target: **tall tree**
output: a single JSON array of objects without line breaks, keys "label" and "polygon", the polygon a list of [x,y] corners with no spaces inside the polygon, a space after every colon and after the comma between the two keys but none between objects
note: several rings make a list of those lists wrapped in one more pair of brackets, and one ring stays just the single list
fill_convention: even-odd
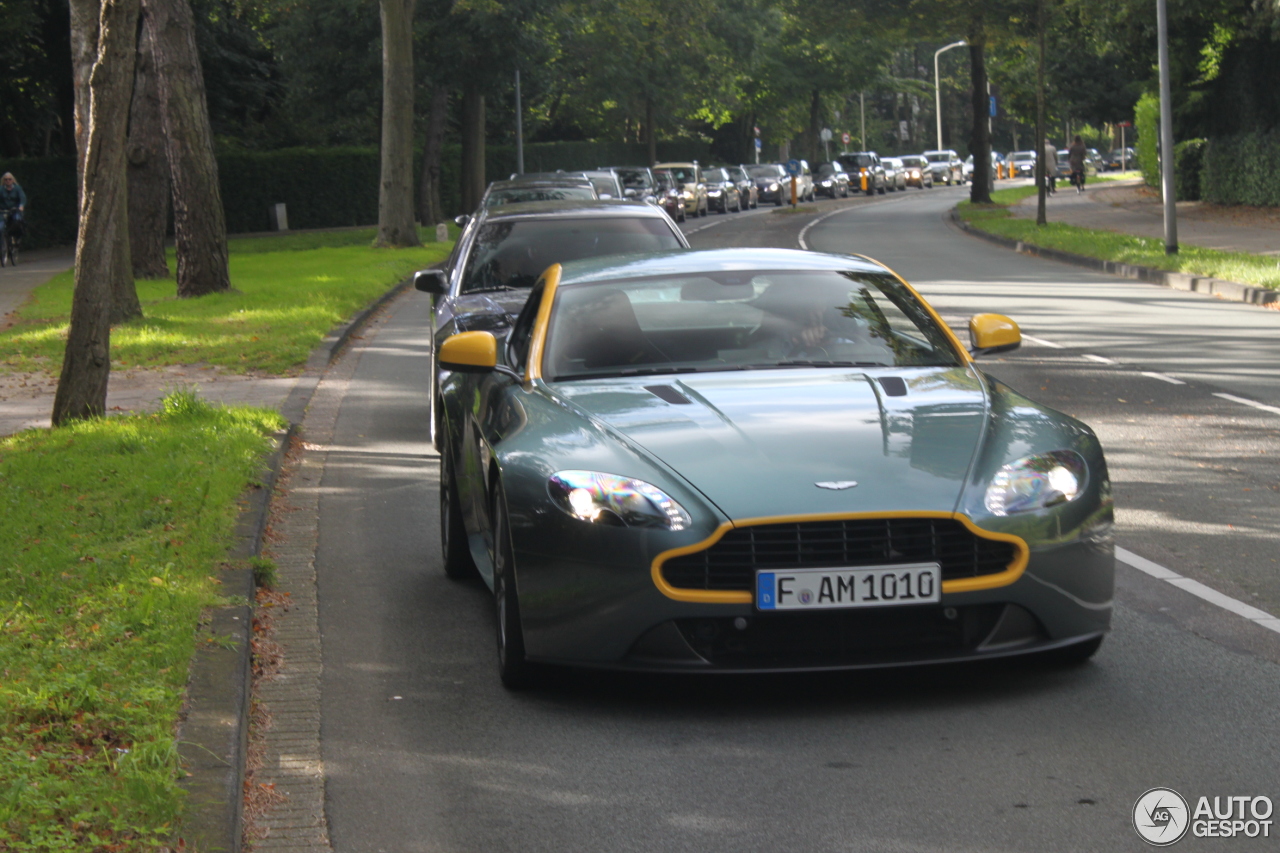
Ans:
[{"label": "tall tree", "polygon": [[[85,165],[89,140],[91,100],[90,77],[100,54],[99,31],[102,9],[101,0],[70,0],[71,40],[73,64],[74,107],[78,186],[83,190]],[[142,316],[141,305],[137,295],[129,252],[129,231],[123,224],[128,219],[127,193],[117,197],[118,210],[115,215],[122,226],[114,232],[114,239],[120,243],[110,255],[111,266],[109,272],[111,295],[109,319],[113,325]]]},{"label": "tall tree", "polygon": [[170,185],[154,59],[149,31],[143,14],[140,19],[133,91],[128,130],[128,229],[133,278],[165,278],[169,276],[165,246],[170,200]]},{"label": "tall tree", "polygon": [[196,45],[193,17],[188,0],[144,0],[156,70],[167,157],[171,173],[175,241],[177,253],[177,290],[179,297],[192,297],[230,290],[225,219],[202,71]]},{"label": "tall tree", "polygon": [[985,53],[987,37],[984,15],[981,7],[976,7],[970,17],[968,35],[972,88],[972,105],[974,118],[969,146],[974,159],[974,166],[971,176],[971,203],[991,203],[991,159],[990,116]]},{"label": "tall tree", "polygon": [[430,106],[427,113],[419,199],[419,218],[422,224],[429,226],[443,221],[446,217],[441,200],[442,154],[447,122],[449,90],[445,85],[435,84],[431,86]]},{"label": "tall tree", "polygon": [[463,210],[469,212],[477,208],[486,186],[485,159],[486,126],[485,107],[485,95],[477,83],[471,82],[463,87],[461,132],[462,154],[460,176],[460,195]]},{"label": "tall tree", "polygon": [[[119,215],[126,194],[125,153],[128,107],[132,89],[139,0],[102,0],[96,26],[97,55],[87,79],[91,97],[86,126],[86,143],[81,174],[80,215],[76,257],[75,285],[67,344],[52,415],[53,426],[104,414],[110,367],[110,318],[112,293],[113,255],[128,242],[118,240],[118,231],[126,226]],[[82,27],[90,23],[81,15],[79,22]]]},{"label": "tall tree", "polygon": [[380,0],[383,65],[383,98],[378,231],[376,241],[379,246],[413,246],[420,245],[414,219],[412,153],[414,108],[413,41],[413,16],[415,0]]}]

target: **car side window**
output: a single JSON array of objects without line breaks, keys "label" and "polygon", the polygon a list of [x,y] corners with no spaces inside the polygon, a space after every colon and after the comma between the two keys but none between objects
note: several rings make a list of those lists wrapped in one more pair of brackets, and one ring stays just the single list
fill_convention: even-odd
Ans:
[{"label": "car side window", "polygon": [[507,360],[509,365],[518,372],[524,372],[526,365],[535,321],[544,289],[543,283],[539,282],[533,289],[514,325],[507,342]]}]

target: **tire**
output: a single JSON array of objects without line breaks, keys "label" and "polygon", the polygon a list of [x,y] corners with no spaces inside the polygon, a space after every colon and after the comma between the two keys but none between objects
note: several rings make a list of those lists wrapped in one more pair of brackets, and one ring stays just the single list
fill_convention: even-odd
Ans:
[{"label": "tire", "polygon": [[1050,666],[1062,668],[1068,668],[1080,666],[1088,662],[1099,649],[1104,638],[1100,636],[1087,641],[1052,650],[1041,654],[1041,660]]},{"label": "tire", "polygon": [[882,185],[883,186],[879,187],[878,191],[880,195],[885,195],[886,193],[886,187]]},{"label": "tire", "polygon": [[475,573],[475,567],[470,554],[465,526],[462,517],[460,501],[451,468],[447,461],[448,456],[442,453],[440,469],[440,497],[442,562],[445,575],[454,580],[469,578]]},{"label": "tire", "polygon": [[535,667],[526,660],[514,570],[514,564],[504,490],[499,481],[494,490],[492,513],[494,541],[494,569],[493,580],[499,677],[504,687],[515,690],[531,687],[536,681]]},{"label": "tire", "polygon": [[779,192],[776,203],[776,207],[782,207],[784,203],[781,191]]}]

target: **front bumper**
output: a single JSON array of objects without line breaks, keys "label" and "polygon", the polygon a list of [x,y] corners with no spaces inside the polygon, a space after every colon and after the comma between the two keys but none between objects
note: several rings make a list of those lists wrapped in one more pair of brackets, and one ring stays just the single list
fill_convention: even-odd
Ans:
[{"label": "front bumper", "polygon": [[1081,541],[1033,551],[1025,573],[1008,586],[970,592],[944,593],[939,604],[827,611],[762,613],[749,603],[727,604],[678,601],[663,595],[652,582],[644,548],[617,552],[609,561],[577,560],[565,556],[516,550],[516,564],[526,651],[532,660],[567,665],[639,670],[728,672],[851,669],[985,659],[1040,652],[1089,640],[1106,632],[1110,623],[1115,560],[1110,542]]}]

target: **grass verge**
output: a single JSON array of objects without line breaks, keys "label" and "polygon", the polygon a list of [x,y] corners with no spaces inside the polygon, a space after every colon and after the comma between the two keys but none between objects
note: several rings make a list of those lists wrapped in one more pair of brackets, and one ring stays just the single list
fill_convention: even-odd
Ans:
[{"label": "grass verge", "polygon": [[[230,243],[231,292],[178,300],[174,280],[138,280],[137,286],[145,317],[116,327],[112,330],[111,349],[113,368],[200,364],[215,365],[231,371],[287,375],[300,369],[315,346],[336,323],[342,322],[415,270],[445,258],[452,243],[429,243],[416,249],[371,249],[372,229],[232,239]],[[37,288],[19,313],[16,325],[0,333],[0,370],[49,373],[60,368],[74,287],[74,274],[69,270]]]},{"label": "grass verge", "polygon": [[158,414],[86,421],[51,431],[31,430],[0,440],[0,784],[0,849],[15,851],[150,850],[168,838],[182,810],[174,732],[202,608],[218,602],[216,573],[234,528],[238,498],[258,470],[271,433],[285,425],[279,414],[260,409],[211,407],[188,390],[167,396]]},{"label": "grass verge", "polygon": [[966,201],[957,205],[957,213],[962,220],[986,232],[1042,247],[1056,249],[1100,259],[1216,278],[1272,289],[1280,288],[1280,262],[1272,257],[1246,253],[1228,252],[1182,244],[1178,255],[1165,255],[1163,240],[1136,236],[1051,222],[1044,226],[1037,226],[1034,221],[1011,217],[1007,207],[1036,194],[1035,186],[1022,186],[995,191],[992,195],[993,205],[973,205]]}]

